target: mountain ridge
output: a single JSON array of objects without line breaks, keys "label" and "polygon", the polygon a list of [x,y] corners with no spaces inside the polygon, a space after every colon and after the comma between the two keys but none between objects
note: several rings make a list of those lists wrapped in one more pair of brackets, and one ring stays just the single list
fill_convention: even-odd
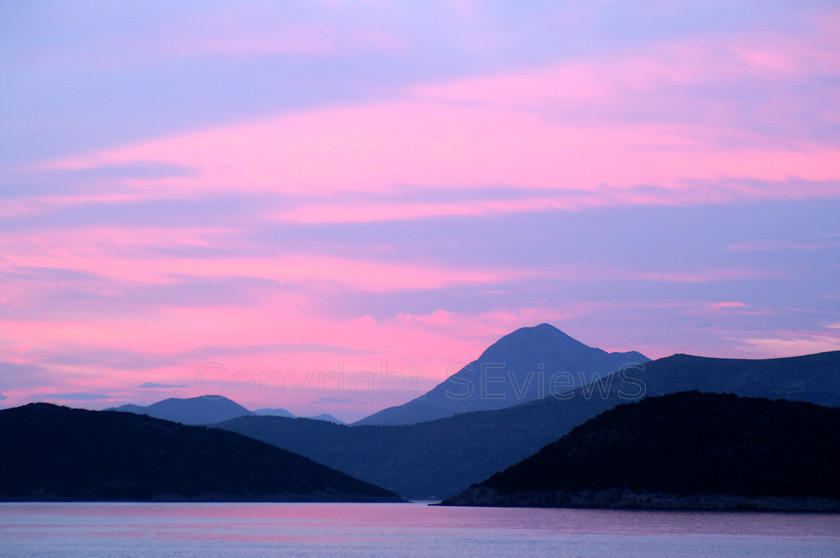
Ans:
[{"label": "mountain ridge", "polygon": [[622,403],[648,396],[691,390],[734,393],[745,396],[808,401],[819,405],[840,406],[840,350],[803,356],[754,360],[673,355],[604,377],[601,381],[566,393],[492,411],[475,411],[417,424],[382,426],[341,426],[304,420],[267,417],[245,417],[216,425],[286,448],[413,499],[439,499],[457,493],[537,451],[589,419]]},{"label": "mountain ridge", "polygon": [[[189,425],[208,425],[243,416],[280,416],[294,418],[300,418],[285,409],[273,409],[267,408],[251,411],[232,400],[221,395],[205,395],[191,398],[168,398],[146,406],[131,404],[105,409],[110,411],[127,412],[144,415]],[[326,412],[310,418],[317,420],[323,420],[339,424],[346,424]]]}]

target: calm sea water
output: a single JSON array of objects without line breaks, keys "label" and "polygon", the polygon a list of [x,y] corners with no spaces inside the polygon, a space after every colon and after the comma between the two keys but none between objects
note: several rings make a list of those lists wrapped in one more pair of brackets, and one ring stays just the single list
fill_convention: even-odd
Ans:
[{"label": "calm sea water", "polygon": [[219,557],[306,556],[445,556],[468,557],[518,556],[605,557],[832,557],[840,557],[840,515],[670,512],[643,512],[547,509],[445,508],[414,504],[188,504],[102,503],[16,504],[0,503],[0,556],[73,556],[121,558],[135,556]]}]

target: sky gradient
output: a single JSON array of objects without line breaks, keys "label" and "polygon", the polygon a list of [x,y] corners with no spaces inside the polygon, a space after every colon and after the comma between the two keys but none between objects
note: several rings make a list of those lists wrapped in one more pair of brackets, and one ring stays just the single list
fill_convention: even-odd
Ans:
[{"label": "sky gradient", "polygon": [[426,391],[513,329],[548,322],[585,343],[609,350],[637,350],[654,359],[676,353],[755,358],[791,356],[840,348],[840,5],[835,1],[699,2],[339,2],[50,2],[13,0],[0,5],[0,329],[0,407],[42,400],[94,408],[221,392],[251,408],[281,407],[303,416],[327,412],[351,421]]}]

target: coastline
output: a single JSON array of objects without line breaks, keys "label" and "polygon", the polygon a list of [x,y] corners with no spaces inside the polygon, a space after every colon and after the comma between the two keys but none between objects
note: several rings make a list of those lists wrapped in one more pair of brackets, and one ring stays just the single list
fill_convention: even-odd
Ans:
[{"label": "coastline", "polygon": [[519,492],[501,494],[493,488],[473,486],[462,493],[432,505],[451,506],[564,508],[633,510],[688,511],[743,511],[840,513],[840,501],[827,498],[812,497],[754,496],[727,494],[696,494],[684,495],[616,488],[602,490]]}]

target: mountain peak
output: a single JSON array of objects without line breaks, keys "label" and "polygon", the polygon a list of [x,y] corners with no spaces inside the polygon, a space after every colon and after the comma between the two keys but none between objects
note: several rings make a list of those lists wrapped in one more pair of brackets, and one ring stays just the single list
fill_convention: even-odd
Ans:
[{"label": "mountain peak", "polygon": [[647,358],[638,352],[612,353],[588,346],[548,323],[543,323],[535,326],[520,328],[504,336],[490,346],[474,361],[424,395],[401,406],[388,408],[364,419],[356,424],[407,424],[441,418],[468,411],[497,409],[571,390],[592,381],[595,375],[604,376],[626,365],[647,362]]},{"label": "mountain peak", "polygon": [[482,353],[478,360],[486,358],[495,358],[497,354],[512,351],[535,351],[542,354],[546,348],[560,348],[564,351],[580,351],[593,350],[593,348],[575,339],[551,324],[544,323],[536,326],[528,326],[520,328],[502,337]]}]

